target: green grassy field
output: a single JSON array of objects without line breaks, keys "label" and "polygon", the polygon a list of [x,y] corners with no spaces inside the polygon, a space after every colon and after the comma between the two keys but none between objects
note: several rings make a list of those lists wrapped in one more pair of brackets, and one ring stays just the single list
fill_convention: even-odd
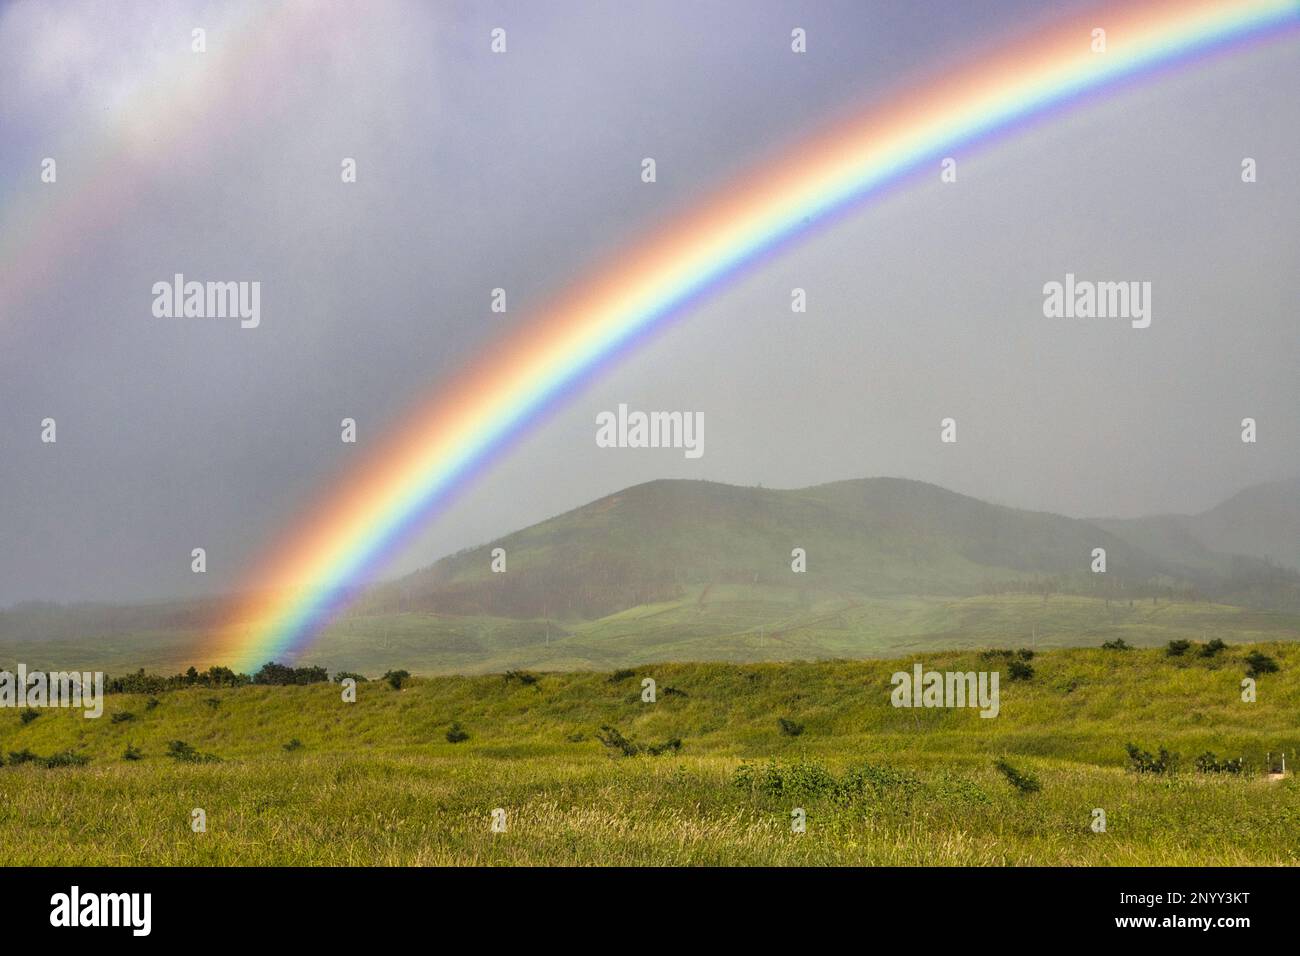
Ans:
[{"label": "green grassy field", "polygon": [[[8,864],[1207,864],[1300,864],[1300,790],[1293,776],[1274,781],[1263,776],[1265,753],[1300,748],[1300,645],[1258,644],[1281,668],[1259,678],[1256,703],[1239,699],[1246,647],[1233,646],[1215,658],[1169,657],[1159,650],[1053,650],[1037,654],[1029,681],[1006,681],[1006,664],[966,650],[924,655],[927,669],[1002,671],[1001,714],[984,720],[973,710],[902,710],[889,705],[889,675],[913,659],[776,664],[664,663],[637,667],[633,676],[590,672],[544,673],[532,684],[498,675],[418,678],[399,691],[379,681],[359,685],[357,703],[344,703],[334,685],[172,691],[156,696],[112,695],[101,720],[51,710],[24,724],[15,710],[0,711],[0,860]],[[1126,769],[1128,740],[1153,753],[1164,746],[1183,758],[1174,774],[1140,775]],[[680,750],[627,757],[596,738],[603,725],[644,746],[680,739]],[[1240,776],[1199,773],[1191,764],[1205,750],[1246,759],[1250,772]],[[45,757],[69,749],[90,759],[85,766],[52,768],[10,759],[24,749]],[[1021,793],[993,765],[1000,758],[1040,781],[1039,792]],[[210,763],[180,763],[165,755],[173,739],[221,759]],[[657,681],[657,702],[641,702],[641,678]],[[791,833],[791,811],[806,810],[807,832]],[[192,809],[206,811],[207,832],[191,832]],[[1094,807],[1106,811],[1106,833],[1090,829]],[[493,809],[505,810],[506,832],[491,831]],[[445,739],[454,721],[470,735],[463,743]],[[781,716],[804,726],[798,737],[781,731]],[[141,751],[137,762],[122,758],[129,744]]]}]

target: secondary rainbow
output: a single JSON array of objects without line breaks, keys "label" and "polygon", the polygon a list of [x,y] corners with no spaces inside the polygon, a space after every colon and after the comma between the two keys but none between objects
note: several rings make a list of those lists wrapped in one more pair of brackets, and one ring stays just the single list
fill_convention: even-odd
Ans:
[{"label": "secondary rainbow", "polygon": [[[212,640],[204,657],[246,669],[272,659],[295,660],[334,613],[479,470],[581,383],[740,269],[810,228],[923,170],[938,176],[938,160],[1087,97],[1219,51],[1298,30],[1300,2],[1291,0],[1146,0],[1102,7],[1019,40],[984,58],[951,69],[810,140],[720,192],[716,199],[652,235],[644,244],[595,269],[589,279],[562,295],[529,325],[420,405],[349,478],[307,509],[251,576],[248,595]],[[1093,50],[1096,28],[1105,30],[1105,52]]]}]

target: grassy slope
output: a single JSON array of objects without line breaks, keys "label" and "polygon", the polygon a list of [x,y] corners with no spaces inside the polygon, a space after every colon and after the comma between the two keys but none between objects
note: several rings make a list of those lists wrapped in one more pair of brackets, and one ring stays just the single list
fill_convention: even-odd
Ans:
[{"label": "grassy slope", "polygon": [[[111,697],[107,712],[130,710],[137,718],[120,724],[51,711],[24,726],[13,711],[0,711],[0,746],[45,754],[71,747],[93,758],[89,767],[52,770],[26,766],[0,768],[0,858],[10,863],[968,863],[1121,864],[1300,863],[1300,786],[1183,772],[1171,778],[1139,777],[1123,770],[1125,741],[1168,747],[1189,759],[1206,749],[1260,763],[1265,752],[1300,747],[1300,646],[1261,645],[1282,664],[1282,672],[1261,678],[1257,703],[1239,701],[1242,647],[1215,660],[1167,658],[1158,651],[1061,650],[1039,654],[1029,683],[1003,684],[1001,716],[983,721],[973,711],[903,710],[888,706],[889,674],[911,661],[828,662],[787,665],[657,664],[617,683],[597,673],[546,674],[531,687],[498,676],[426,678],[399,692],[380,684],[362,685],[358,703],[342,704],[336,686],[169,692],[152,711],[138,697]],[[909,772],[916,780],[842,805],[814,793],[759,795],[729,785],[739,763],[814,762],[837,774],[868,761]],[[682,737],[681,753],[657,757],[614,757],[592,735],[604,723],[643,743]],[[1043,792],[1020,796],[990,767],[1003,754],[1042,779]],[[178,765],[161,755],[172,738],[224,757],[218,764]],[[989,669],[973,652],[928,654],[927,668]],[[800,837],[788,832],[791,807],[806,807],[810,828]],[[508,833],[490,834],[487,817],[494,806],[508,810]],[[198,836],[187,828],[191,807],[207,810],[210,830]],[[1092,834],[1087,825],[1094,806],[1107,810],[1108,833]],[[658,703],[639,701],[640,676],[658,680]],[[443,737],[452,720],[469,730],[470,741],[452,746]],[[801,737],[782,736],[778,715],[804,723]],[[120,759],[129,741],[146,753],[139,763]],[[290,754],[280,746],[295,736],[306,746]]]},{"label": "grassy slope", "polygon": [[[708,584],[760,583],[772,590],[805,588],[877,597],[920,593],[955,595],[979,593],[986,583],[1066,574],[1088,579],[1087,563],[1093,547],[1106,547],[1110,564],[1108,584],[1135,583],[1182,568],[1177,561],[1148,554],[1141,547],[1082,520],[996,506],[922,482],[875,477],[793,490],[748,488],[703,481],[665,480],[638,485],[476,548],[442,560],[429,569],[375,590],[362,604],[374,611],[411,609],[520,618],[545,616],[589,619],[675,597]],[[804,547],[810,561],[805,575],[790,574],[790,553],[793,546]],[[508,553],[509,569],[504,575],[490,572],[490,549],[500,546]]]},{"label": "grassy slope", "polygon": [[[1217,637],[1230,642],[1300,640],[1300,615],[1202,603],[1137,602],[1133,605],[1075,596],[998,595],[963,598],[931,597],[862,598],[798,592],[758,586],[725,586],[693,591],[683,599],[642,606],[590,622],[554,622],[409,613],[346,616],[330,626],[304,662],[369,673],[400,666],[419,674],[490,673],[520,667],[560,670],[615,668],[648,661],[679,660],[774,661],[880,657],[945,648],[965,648],[1012,644],[1041,648],[1091,646],[1119,637],[1136,646],[1157,646],[1177,638],[1201,640]],[[116,673],[140,667],[170,673],[223,661],[207,660],[200,634],[145,632],[56,641],[0,641],[0,666],[100,668]]]}]

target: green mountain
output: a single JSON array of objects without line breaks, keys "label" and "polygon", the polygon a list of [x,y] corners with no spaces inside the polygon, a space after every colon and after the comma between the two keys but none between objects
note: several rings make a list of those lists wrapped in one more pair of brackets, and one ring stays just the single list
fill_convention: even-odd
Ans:
[{"label": "green mountain", "polygon": [[[1251,488],[1203,515],[1087,520],[998,506],[918,481],[874,477],[787,491],[668,479],[634,486],[367,591],[321,633],[304,662],[367,672],[403,667],[418,673],[478,673],[524,667],[551,670],[614,668],[655,661],[722,660],[735,662],[884,656],[953,648],[1094,646],[1118,639],[1135,646],[1160,646],[1171,640],[1284,641],[1300,639],[1300,572],[1284,565],[1296,484]],[[223,617],[222,601],[124,607],[27,605],[0,611],[0,663],[176,671],[215,664],[206,635]],[[1095,548],[1106,549],[1106,574],[1091,572]],[[496,548],[505,551],[506,573],[491,571]],[[806,571],[791,569],[796,547],[806,556]]]},{"label": "green mountain", "polygon": [[[1013,590],[1058,590],[1119,599],[1158,593],[1231,599],[1250,590],[1241,578],[1263,575],[1276,602],[1287,603],[1286,585],[1300,581],[1300,575],[1283,572],[1275,582],[1265,561],[1272,539],[1236,558],[1211,548],[1213,523],[1229,521],[1212,511],[1195,519],[1195,527],[1164,518],[1094,522],[991,504],[922,482],[873,477],[792,490],[739,487],[702,481],[662,480],[635,486],[479,547],[462,552],[371,593],[361,606],[366,610],[589,621],[643,605],[673,601],[706,588],[742,585],[813,595],[884,597],[911,594],[962,596]],[[1094,548],[1106,549],[1106,575],[1091,572]],[[792,571],[792,551],[800,547],[806,553],[806,572]],[[505,550],[506,573],[492,572],[493,551]],[[1248,491],[1220,507],[1247,511]],[[1250,513],[1260,513],[1275,503],[1268,498]],[[1232,540],[1246,546],[1249,530]]]}]

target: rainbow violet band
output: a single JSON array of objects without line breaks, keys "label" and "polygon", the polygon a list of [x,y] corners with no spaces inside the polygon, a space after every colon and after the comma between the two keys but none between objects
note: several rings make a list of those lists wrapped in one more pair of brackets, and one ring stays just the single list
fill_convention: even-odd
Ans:
[{"label": "rainbow violet band", "polygon": [[[592,273],[592,277],[562,295],[530,324],[421,404],[346,481],[312,504],[262,560],[229,621],[213,635],[204,657],[247,670],[273,659],[295,660],[356,590],[518,436],[598,371],[604,370],[699,297],[792,239],[963,147],[974,146],[1060,108],[1086,101],[1086,95],[1161,74],[1162,70],[1268,36],[1288,34],[1300,27],[1298,0],[1140,0],[1105,6],[1022,39],[978,61],[953,68],[814,138],[724,189],[711,200]],[[1093,51],[1093,29],[1105,29],[1105,52]]]}]

